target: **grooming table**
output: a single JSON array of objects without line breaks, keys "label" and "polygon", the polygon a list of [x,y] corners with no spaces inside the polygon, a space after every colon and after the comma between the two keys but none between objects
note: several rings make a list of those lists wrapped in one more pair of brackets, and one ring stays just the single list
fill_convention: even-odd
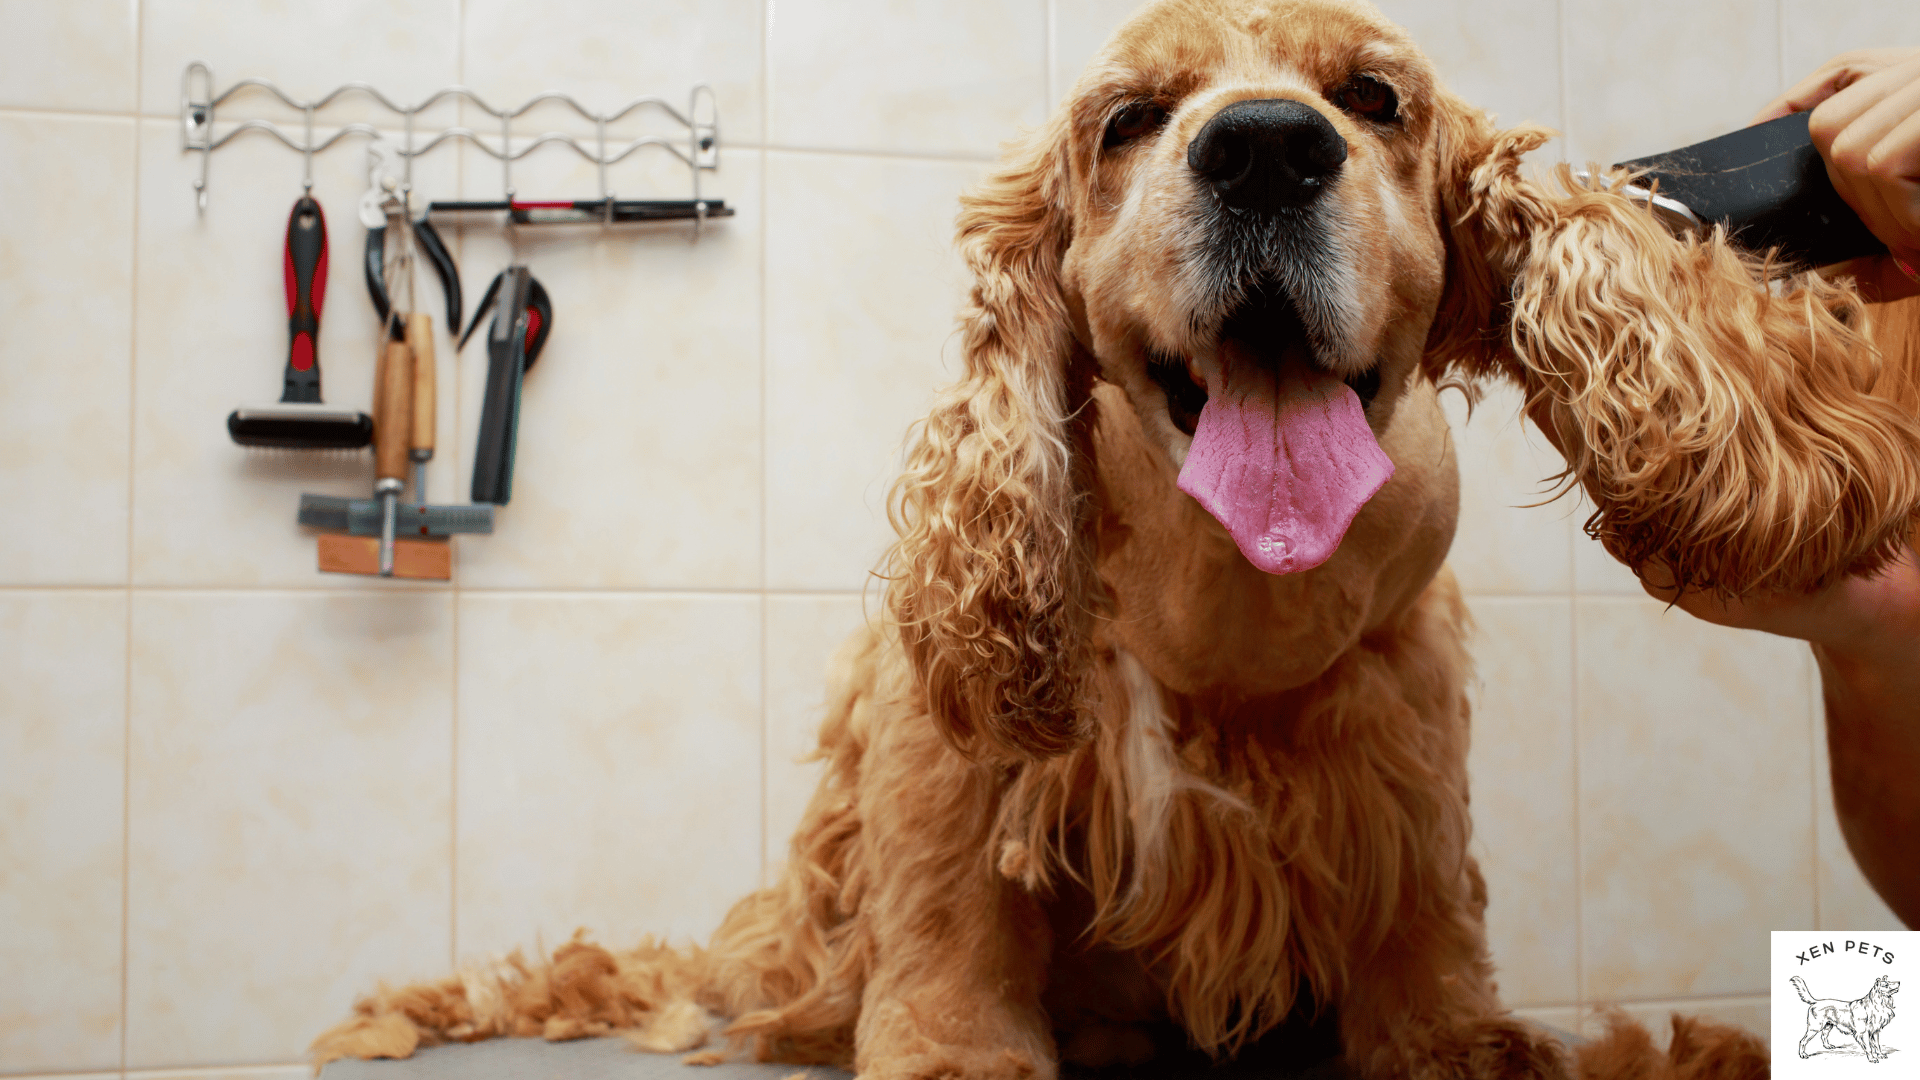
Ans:
[{"label": "grooming table", "polygon": [[[319,1080],[789,1080],[852,1080],[852,1074],[838,1069],[781,1064],[729,1063],[712,1066],[682,1065],[682,1055],[639,1052],[623,1039],[611,1037],[552,1043],[536,1038],[510,1038],[424,1049],[406,1060],[338,1060],[325,1066]],[[1344,1080],[1350,1075],[1335,1061],[1299,1069],[1242,1063],[1211,1064],[1191,1059],[1098,1071],[1062,1070],[1068,1080],[1275,1080]],[[1550,1026],[1546,1029],[1571,1047],[1583,1040]]]},{"label": "grooming table", "polygon": [[624,1039],[613,1037],[550,1043],[540,1038],[507,1038],[424,1049],[405,1060],[340,1060],[329,1063],[321,1072],[321,1080],[781,1080],[803,1073],[807,1080],[850,1080],[851,1074],[837,1069],[777,1064],[733,1063],[702,1067],[681,1064],[682,1054],[657,1054],[638,1051]]}]

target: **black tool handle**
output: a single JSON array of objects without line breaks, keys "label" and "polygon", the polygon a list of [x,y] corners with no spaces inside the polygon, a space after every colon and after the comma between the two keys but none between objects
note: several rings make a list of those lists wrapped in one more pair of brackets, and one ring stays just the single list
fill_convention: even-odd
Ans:
[{"label": "black tool handle", "polygon": [[442,283],[447,305],[447,324],[451,331],[457,331],[461,324],[463,312],[463,300],[458,268],[439,233],[424,214],[412,224],[415,238],[433,266]]},{"label": "black tool handle", "polygon": [[384,240],[386,228],[382,226],[368,229],[363,270],[368,292],[379,318],[385,324],[389,318],[391,307],[384,280]]},{"label": "black tool handle", "polygon": [[282,403],[318,403],[322,400],[317,339],[327,277],[328,247],[324,215],[319,204],[309,195],[303,195],[294,205],[287,228],[284,259],[284,274],[289,314],[290,350],[284,376]]},{"label": "black tool handle", "polygon": [[1803,266],[1823,266],[1863,256],[1883,254],[1888,250],[1839,195],[1809,131],[1809,113],[1796,113],[1675,151],[1622,163],[1624,167],[1646,171],[1642,184],[1657,181],[1659,193],[1678,200],[1706,222],[1723,224],[1734,243],[1753,252],[1775,251],[1784,261]]},{"label": "black tool handle", "polygon": [[525,267],[514,266],[504,271],[498,284],[499,298],[488,340],[489,367],[479,427],[470,497],[475,504],[506,505],[510,499],[520,393],[526,363],[528,302],[532,278]]}]

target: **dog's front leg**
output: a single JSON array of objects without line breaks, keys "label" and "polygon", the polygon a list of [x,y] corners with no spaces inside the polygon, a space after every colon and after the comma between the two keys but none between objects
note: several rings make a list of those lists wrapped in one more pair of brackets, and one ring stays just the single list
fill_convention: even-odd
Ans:
[{"label": "dog's front leg", "polygon": [[1569,1074],[1564,1049],[1545,1032],[1513,1017],[1499,1004],[1486,951],[1481,913],[1485,905],[1485,889],[1477,867],[1470,860],[1456,897],[1430,897],[1417,917],[1404,921],[1381,949],[1356,967],[1339,1007],[1347,1060],[1360,1076],[1373,1080],[1562,1080]]},{"label": "dog's front leg", "polygon": [[999,786],[995,769],[963,760],[949,749],[929,724],[899,724],[860,787],[869,890],[861,905],[869,915],[873,955],[856,1032],[855,1067],[862,1080],[1053,1080],[1056,1070],[1050,1029],[1039,1002],[1050,948],[1050,932],[1039,904],[1021,886],[1000,876],[989,846]]}]

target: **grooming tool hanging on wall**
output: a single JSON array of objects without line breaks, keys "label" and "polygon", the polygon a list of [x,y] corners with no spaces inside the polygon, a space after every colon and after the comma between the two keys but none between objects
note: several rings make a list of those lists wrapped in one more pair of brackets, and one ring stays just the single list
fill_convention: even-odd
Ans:
[{"label": "grooming tool hanging on wall", "polygon": [[[640,97],[611,113],[594,113],[566,93],[544,92],[511,109],[495,108],[469,87],[444,87],[414,105],[398,105],[366,82],[348,82],[313,100],[297,100],[267,80],[246,78],[217,93],[209,67],[196,60],[183,71],[181,105],[182,149],[202,153],[200,175],[194,184],[198,208],[204,212],[208,204],[209,161],[213,152],[246,131],[261,131],[307,157],[306,183],[311,188],[311,157],[354,135],[380,141],[386,134],[364,122],[347,123],[317,142],[314,132],[315,115],[350,94],[368,97],[403,120],[402,143],[395,150],[403,163],[402,195],[411,190],[413,159],[448,143],[466,141],[500,162],[503,199],[494,202],[434,203],[431,211],[499,211],[510,224],[581,223],[617,224],[669,220],[693,220],[696,234],[706,219],[733,215],[725,200],[703,197],[700,174],[718,168],[720,139],[716,100],[711,88],[701,83],[692,89],[684,113],[660,97]],[[512,177],[512,164],[548,144],[564,145],[598,168],[599,191],[596,199],[518,200]],[[620,200],[608,186],[607,168],[648,146],[661,147],[689,168],[691,198],[682,200]],[[216,130],[218,108],[248,90],[269,94],[303,115],[302,134],[296,139],[272,121],[255,117],[240,119],[222,133]],[[528,138],[513,131],[514,121],[545,101],[565,105],[596,126],[592,150],[572,135],[550,132]],[[461,125],[424,133],[415,129],[417,115],[444,100],[459,98],[498,121],[497,133],[490,136]],[[683,140],[647,134],[609,149],[606,127],[644,107],[660,110],[688,132]]]}]

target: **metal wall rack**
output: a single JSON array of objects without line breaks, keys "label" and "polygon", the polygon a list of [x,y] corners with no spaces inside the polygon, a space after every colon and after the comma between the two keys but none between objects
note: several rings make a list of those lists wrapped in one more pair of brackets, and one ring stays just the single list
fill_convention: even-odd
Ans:
[{"label": "metal wall rack", "polygon": [[[312,188],[312,157],[353,136],[380,142],[387,134],[366,122],[347,123],[316,143],[315,115],[350,94],[369,98],[401,119],[401,144],[391,149],[403,162],[402,193],[411,191],[412,160],[450,142],[467,142],[500,162],[503,199],[498,202],[458,202],[429,207],[449,211],[500,210],[515,224],[601,220],[605,223],[691,219],[697,232],[704,220],[734,213],[722,200],[703,197],[700,174],[719,167],[720,132],[715,94],[705,83],[692,87],[684,113],[659,96],[639,97],[610,113],[595,113],[567,94],[548,90],[511,109],[495,108],[470,87],[452,86],[440,89],[415,105],[399,105],[367,82],[347,82],[315,100],[296,99],[268,80],[247,77],[217,93],[209,66],[196,60],[183,71],[181,89],[182,150],[202,153],[200,174],[194,185],[197,207],[204,213],[208,203],[209,160],[213,152],[248,131],[260,131],[305,156],[304,185]],[[599,169],[598,199],[532,203],[516,200],[512,164],[548,144],[566,145]],[[607,169],[644,147],[660,147],[679,159],[690,170],[690,200],[617,200],[608,186]],[[592,150],[568,133],[544,132],[515,146],[514,121],[544,102],[562,103],[596,126],[597,136]],[[242,118],[222,132],[216,132],[217,109],[245,91],[266,92],[303,116],[302,134],[297,139],[272,121],[256,117]],[[417,114],[447,99],[460,99],[499,122],[497,135],[489,136],[463,125],[423,133],[416,128]],[[606,127],[642,108],[658,109],[687,131],[684,141],[648,134],[609,150]]]}]

